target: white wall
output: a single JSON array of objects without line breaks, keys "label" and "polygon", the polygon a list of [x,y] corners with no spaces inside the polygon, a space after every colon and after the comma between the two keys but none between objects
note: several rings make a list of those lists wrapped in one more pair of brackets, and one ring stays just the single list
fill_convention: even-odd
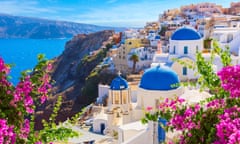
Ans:
[{"label": "white wall", "polygon": [[230,51],[233,52],[234,52],[239,55],[240,41],[240,29],[234,36],[233,40],[231,41],[229,45],[230,47]]},{"label": "white wall", "polygon": [[108,95],[109,87],[110,86],[106,85],[99,84],[98,87],[98,97],[100,98],[106,96],[104,95]]},{"label": "white wall", "polygon": [[137,90],[131,90],[131,102],[135,103],[136,101],[137,103]]},{"label": "white wall", "polygon": [[[172,54],[174,50],[174,45],[175,47],[175,54],[179,56],[188,56],[186,55],[194,56],[196,53],[196,48],[198,45],[198,51],[202,51],[203,47],[203,41],[202,39],[198,40],[184,40],[186,41],[180,40],[182,41],[176,40],[171,40],[170,38],[170,54]],[[184,54],[184,46],[187,46],[188,48],[188,54]]]},{"label": "white wall", "polygon": [[105,125],[105,129],[107,126],[107,120],[99,119],[97,119],[93,121],[93,131],[97,133],[101,133],[101,123],[104,123]]},{"label": "white wall", "polygon": [[[191,69],[187,68],[187,75],[183,75],[183,69],[184,65],[179,64],[178,62],[174,62],[171,66],[172,69],[176,72],[179,77],[179,78],[181,81],[189,79],[194,79],[198,77],[194,75],[196,71],[194,71]],[[191,59],[187,57],[184,57],[180,59],[182,61],[188,64],[192,64],[192,65],[196,66],[195,62]]]},{"label": "white wall", "polygon": [[[120,139],[118,143],[121,144],[152,144],[150,143],[149,142],[149,135],[150,137],[149,132],[151,132],[146,130],[141,132],[140,132],[134,136],[123,142],[122,142]],[[121,133],[120,136],[122,136]]]},{"label": "white wall", "polygon": [[163,101],[166,98],[172,98],[178,96],[180,96],[182,93],[183,95],[184,89],[181,87],[178,88],[173,90],[165,91],[150,90],[146,90],[141,88],[138,88],[138,98],[137,103],[138,107],[144,108],[148,108],[146,107],[150,106],[154,108],[156,103],[156,100],[159,100],[159,102]]}]

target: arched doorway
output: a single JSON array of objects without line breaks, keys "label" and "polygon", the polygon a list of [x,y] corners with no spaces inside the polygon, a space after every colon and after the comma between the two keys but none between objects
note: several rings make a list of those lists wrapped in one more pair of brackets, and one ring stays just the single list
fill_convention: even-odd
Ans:
[{"label": "arched doorway", "polygon": [[105,126],[104,122],[103,124],[102,122],[100,125],[100,130],[101,134],[104,134]]}]

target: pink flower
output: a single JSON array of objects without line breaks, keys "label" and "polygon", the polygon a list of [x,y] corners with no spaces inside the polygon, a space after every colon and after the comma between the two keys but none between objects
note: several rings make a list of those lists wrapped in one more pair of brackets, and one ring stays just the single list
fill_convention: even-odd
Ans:
[{"label": "pink flower", "polygon": [[[236,135],[238,135],[238,131],[240,130],[240,108],[236,106],[234,106],[234,107],[226,109],[225,109],[223,114],[219,116],[220,121],[216,126],[216,131],[217,129],[216,136],[218,137],[217,141],[214,142],[216,143],[228,143],[230,141],[231,143],[237,140],[235,138]],[[240,142],[240,141],[236,141],[238,142]],[[234,142],[233,144],[235,144]]]},{"label": "pink flower", "polygon": [[47,65],[47,71],[51,71],[52,69],[52,63],[49,62]]},{"label": "pink flower", "polygon": [[3,72],[4,74],[8,74],[10,70],[9,66],[7,66],[4,62],[4,61],[0,56],[0,72]]},{"label": "pink flower", "polygon": [[0,119],[0,144],[10,144],[10,143],[14,144],[16,140],[16,134],[14,132],[14,126],[8,126],[7,122],[8,121],[4,119]]},{"label": "pink flower", "polygon": [[240,97],[240,86],[239,88],[240,82],[240,65],[237,65],[233,66],[228,66],[224,67],[221,71],[218,72],[218,75],[221,81],[221,85],[223,88],[224,89],[230,93],[231,98],[233,98]]},{"label": "pink flower", "polygon": [[25,119],[24,122],[23,126],[21,127],[20,134],[20,138],[26,139],[26,137],[27,139],[30,131],[30,123],[28,119]]},{"label": "pink flower", "polygon": [[150,106],[148,106],[147,109],[147,111],[151,111],[153,108]]},{"label": "pink flower", "polygon": [[240,130],[237,130],[237,131],[230,135],[228,142],[228,144],[235,144],[240,143]]}]

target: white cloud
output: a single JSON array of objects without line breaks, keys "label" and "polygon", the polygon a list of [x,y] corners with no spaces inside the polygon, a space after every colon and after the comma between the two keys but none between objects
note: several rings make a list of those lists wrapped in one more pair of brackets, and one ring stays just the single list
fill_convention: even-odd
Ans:
[{"label": "white cloud", "polygon": [[1,13],[18,14],[18,15],[21,14],[29,14],[34,13],[51,12],[49,13],[55,12],[52,9],[42,8],[37,7],[37,1],[23,1],[12,0],[8,1],[0,1],[1,8],[0,11]]},{"label": "white cloud", "polygon": [[21,0],[23,1],[15,0],[9,0],[7,1],[0,1],[0,7],[1,5],[0,12],[1,13],[6,13],[14,15],[31,16],[49,16],[46,14],[56,14],[60,11],[72,11],[72,9],[70,8],[53,7],[49,6],[43,7],[40,6],[37,0],[35,1]]},{"label": "white cloud", "polygon": [[124,24],[125,25],[143,26],[147,21],[156,21],[158,18],[158,14],[162,11],[162,7],[161,2],[150,3],[143,1],[143,2],[120,5],[114,7],[110,7],[102,9],[91,9],[86,13],[84,13],[77,15],[72,16],[72,19],[79,22],[88,23],[102,24],[109,25],[118,24],[117,26]]}]

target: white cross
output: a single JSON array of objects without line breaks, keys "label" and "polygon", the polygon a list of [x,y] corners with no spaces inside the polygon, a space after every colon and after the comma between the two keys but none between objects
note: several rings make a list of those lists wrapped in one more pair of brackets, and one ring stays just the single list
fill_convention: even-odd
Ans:
[{"label": "white cross", "polygon": [[122,73],[119,71],[118,74],[120,77]]}]

